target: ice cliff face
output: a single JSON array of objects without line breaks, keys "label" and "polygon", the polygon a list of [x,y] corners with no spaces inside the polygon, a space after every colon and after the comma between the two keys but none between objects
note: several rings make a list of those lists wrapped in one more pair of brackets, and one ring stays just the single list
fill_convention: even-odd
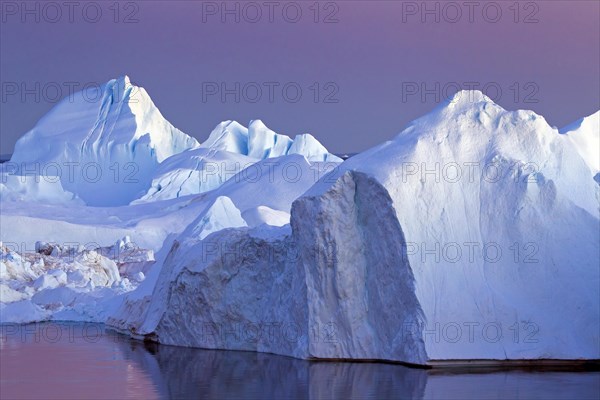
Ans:
[{"label": "ice cliff face", "polygon": [[[406,259],[406,249],[402,232],[393,214],[389,197],[381,185],[364,174],[348,172],[323,196],[302,198],[294,203],[292,211],[292,232],[288,227],[223,230],[204,238],[186,231],[174,244],[166,260],[143,316],[131,310],[140,305],[135,302],[126,302],[120,314],[108,321],[113,326],[166,343],[207,348],[249,350],[289,355],[300,358],[344,358],[401,360],[414,363],[426,362],[422,340],[415,336],[402,338],[403,326],[418,325],[423,317],[414,293],[413,276]],[[354,251],[338,253],[341,242]]]},{"label": "ice cliff face", "polygon": [[[408,242],[408,260],[415,277],[416,294],[424,315],[423,336],[428,358],[434,360],[485,358],[496,359],[551,358],[599,358],[598,332],[600,309],[597,301],[599,278],[598,260],[599,236],[598,185],[591,178],[590,169],[569,140],[547,124],[543,118],[530,111],[507,112],[479,92],[459,92],[455,97],[429,115],[417,120],[394,140],[351,159],[333,173],[337,176],[347,170],[361,171],[381,182],[392,199],[398,221]],[[319,183],[309,193],[326,192],[328,184]]]},{"label": "ice cliff face", "polygon": [[263,351],[303,358],[385,359],[421,364],[452,360],[480,359],[503,360],[600,358],[597,329],[600,324],[598,251],[600,247],[598,184],[591,179],[592,171],[569,138],[549,126],[543,118],[529,111],[507,112],[479,92],[460,92],[429,115],[414,122],[395,139],[350,159],[328,174],[292,204],[290,226],[225,229],[202,238],[187,232],[179,237],[170,250],[152,293],[141,301],[127,301],[108,322],[125,331],[165,343],[199,347]]},{"label": "ice cliff face", "polygon": [[136,198],[140,191],[146,189],[157,165],[172,155],[198,146],[197,141],[172,126],[161,114],[143,88],[133,85],[125,75],[98,87],[94,87],[64,99],[55,107],[30,131],[17,142],[11,160],[20,175],[30,174],[59,176],[64,189],[77,195],[88,205],[123,205]]}]

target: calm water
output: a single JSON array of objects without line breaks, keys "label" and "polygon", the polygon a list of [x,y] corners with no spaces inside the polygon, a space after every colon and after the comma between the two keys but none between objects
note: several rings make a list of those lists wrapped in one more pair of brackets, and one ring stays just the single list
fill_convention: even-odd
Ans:
[{"label": "calm water", "polygon": [[0,398],[82,399],[171,398],[242,398],[265,399],[305,398],[316,399],[343,398],[365,398],[380,399],[395,398],[506,399],[531,398],[598,399],[600,395],[600,372],[537,372],[511,371],[479,373],[451,374],[408,368],[395,364],[310,362],[278,356],[245,352],[203,350],[146,344],[107,331],[101,325],[85,324],[45,323],[19,327],[11,325],[1,326],[0,349]]}]

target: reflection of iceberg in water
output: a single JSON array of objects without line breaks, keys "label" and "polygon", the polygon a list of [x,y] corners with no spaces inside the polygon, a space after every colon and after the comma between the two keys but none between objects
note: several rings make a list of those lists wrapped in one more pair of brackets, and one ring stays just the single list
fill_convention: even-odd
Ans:
[{"label": "reflection of iceberg in water", "polygon": [[400,365],[379,363],[319,362],[300,360],[271,354],[237,351],[208,350],[176,347],[133,341],[119,342],[125,357],[137,363],[153,381],[159,395],[174,398],[306,398],[311,399],[334,398],[440,398],[482,399],[489,398],[551,398],[580,399],[597,398],[600,372],[530,372],[515,370],[496,371],[481,373],[452,373],[445,370],[431,370],[411,368]]},{"label": "reflection of iceberg in water", "polygon": [[120,343],[125,357],[129,357],[140,365],[153,380],[160,395],[175,398],[207,397],[212,398],[400,398],[422,398],[427,380],[427,371],[390,364],[332,362],[314,362],[263,353],[194,349],[133,341]]},{"label": "reflection of iceberg in water", "polygon": [[31,398],[157,398],[295,398],[318,399],[341,398],[402,398],[421,399],[550,398],[579,399],[598,398],[600,374],[597,369],[593,372],[528,372],[512,370],[490,372],[481,368],[468,371],[452,369],[417,369],[395,364],[309,361],[262,353],[184,348],[137,341],[104,329],[100,324],[51,322],[27,325],[0,325],[0,360],[2,375],[2,398],[26,397]]}]

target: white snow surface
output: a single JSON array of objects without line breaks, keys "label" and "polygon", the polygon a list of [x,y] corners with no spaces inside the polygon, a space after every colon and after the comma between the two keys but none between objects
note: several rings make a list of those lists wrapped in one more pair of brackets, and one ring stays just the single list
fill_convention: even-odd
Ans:
[{"label": "white snow surface", "polygon": [[59,177],[64,189],[77,195],[89,205],[124,205],[138,197],[140,191],[146,189],[157,165],[165,159],[184,150],[199,146],[197,141],[172,126],[162,115],[145,90],[133,84],[126,75],[100,86],[93,85],[87,89],[65,98],[37,123],[35,127],[17,141],[10,163],[18,169],[18,174],[54,175]]},{"label": "white snow surface", "polygon": [[0,163],[0,197],[3,201],[18,202],[24,202],[31,201],[48,204],[84,204],[84,202],[74,194],[64,190],[60,181],[60,177],[56,176],[24,175],[13,175],[14,169],[10,167]]},{"label": "white snow surface", "polygon": [[291,154],[297,154],[305,156],[309,161],[332,162],[342,162],[340,158],[328,152],[326,148],[310,134],[297,135],[294,140],[285,135],[276,133],[270,129],[260,120],[252,120],[247,128],[235,121],[225,121],[219,124],[211,133],[209,137],[201,146],[218,150],[223,150],[245,155],[257,159],[273,158]]},{"label": "white snow surface", "polygon": [[590,168],[595,173],[600,172],[600,111],[583,118],[563,128],[560,132],[567,135],[573,143]]},{"label": "white snow surface", "polygon": [[[308,134],[298,135],[294,141],[287,136],[278,134],[269,129],[259,120],[253,120],[247,129],[235,121],[225,121],[217,126],[200,148],[188,150],[168,158],[157,168],[150,188],[146,194],[131,203],[138,203],[169,199],[206,192],[216,189],[229,179],[237,175],[238,179],[245,174],[250,176],[256,173],[255,164],[260,161],[270,159],[285,160],[284,156],[297,157],[302,156],[307,160],[302,162],[303,166],[308,162],[317,171],[323,163],[333,167],[343,160],[329,153],[315,138]],[[280,161],[269,162],[268,164],[276,164]],[[287,168],[295,168],[291,165]]]},{"label": "white snow surface", "polygon": [[[142,152],[154,161],[148,164],[146,186],[119,198],[118,206],[91,207],[80,186],[47,189],[13,183],[2,193],[0,235],[3,245],[0,267],[0,322],[26,322],[49,319],[102,321],[135,337],[177,345],[276,353],[300,358],[377,359],[426,364],[441,360],[599,359],[600,216],[597,154],[590,150],[598,136],[598,112],[558,132],[532,111],[506,111],[479,92],[461,92],[412,124],[393,139],[341,163],[308,134],[293,139],[273,132],[257,119],[246,128],[233,121],[221,122],[202,146],[184,139],[157,139]],[[107,144],[104,127],[88,158],[106,166],[109,160],[140,157],[137,151],[126,153],[127,145]],[[83,156],[65,144],[60,156],[48,151],[48,159],[81,160]],[[106,249],[135,249],[127,259],[101,256]],[[28,162],[37,158],[32,141],[21,139],[21,155],[33,148]],[[68,261],[55,248],[70,249]],[[68,132],[69,123],[52,128]],[[168,149],[159,158],[156,148]],[[55,111],[59,123],[63,112]],[[39,239],[58,244],[36,243]]]},{"label": "white snow surface", "polygon": [[217,150],[213,148],[196,148],[177,154],[169,158],[159,165],[153,177],[151,186],[147,193],[139,199],[132,202],[134,204],[175,198],[202,193],[216,189],[227,180],[259,160],[241,154]]},{"label": "white snow surface", "polygon": [[[542,117],[530,111],[506,111],[479,92],[461,92],[428,115],[415,121],[393,140],[352,158],[333,173],[341,179],[346,171],[359,171],[373,177],[387,189],[398,223],[405,235],[408,261],[414,277],[415,292],[424,319],[414,333],[423,337],[427,358],[435,360],[464,359],[561,359],[600,358],[598,331],[600,325],[599,294],[599,251],[600,245],[598,184],[590,178],[592,171],[568,137],[551,128]],[[312,187],[306,197],[326,198],[331,189],[329,184],[322,182]],[[341,255],[350,250],[341,239],[334,244]]]},{"label": "white snow surface", "polygon": [[40,242],[36,242],[35,251],[24,251],[12,243],[7,246],[0,244],[0,323],[25,323],[51,319],[63,319],[83,321],[97,320],[104,315],[118,296],[136,288],[145,277],[143,270],[147,271],[154,262],[154,253],[150,250],[140,249],[132,243],[129,237],[125,237],[112,246],[90,249],[80,245],[70,246]]},{"label": "white snow surface", "polygon": [[599,238],[598,184],[590,178],[591,170],[571,142],[532,111],[506,111],[479,92],[461,92],[426,116],[414,122],[395,139],[350,159],[327,175],[292,204],[291,226],[243,228],[216,232],[202,240],[183,232],[169,251],[152,295],[125,302],[108,323],[136,336],[179,345],[270,352],[304,358],[386,359],[421,364],[442,360],[600,359],[598,336]]},{"label": "white snow surface", "polygon": [[259,120],[251,121],[248,128],[231,121],[222,122],[216,127],[202,146],[193,138],[173,127],[161,114],[145,90],[133,84],[127,75],[98,86],[94,86],[65,98],[17,142],[11,160],[0,169],[0,198],[10,201],[24,200],[45,203],[82,203],[92,206],[118,206],[133,203],[157,201],[202,193],[217,188],[230,177],[259,160],[294,154],[304,155],[310,162],[327,162],[338,163],[342,160],[331,154],[310,134],[297,135],[295,140],[272,131]]}]

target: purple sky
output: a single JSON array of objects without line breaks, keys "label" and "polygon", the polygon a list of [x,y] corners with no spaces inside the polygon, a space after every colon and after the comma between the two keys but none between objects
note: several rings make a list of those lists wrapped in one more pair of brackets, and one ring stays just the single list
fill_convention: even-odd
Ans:
[{"label": "purple sky", "polygon": [[[69,94],[64,82],[99,83],[127,73],[135,83],[145,87],[166,118],[187,133],[203,141],[219,121],[232,118],[245,124],[251,119],[261,118],[271,129],[290,135],[311,132],[333,152],[360,151],[392,137],[411,121],[433,109],[437,95],[451,94],[456,86],[484,88],[501,105],[508,109],[527,108],[544,115],[550,124],[560,127],[600,109],[600,1],[540,1],[519,3],[517,15],[513,1],[474,2],[472,20],[465,2],[427,2],[428,9],[439,7],[439,13],[425,15],[427,21],[421,22],[422,2],[382,1],[321,2],[316,24],[313,1],[273,3],[273,22],[269,22],[269,6],[258,0],[262,14],[254,24],[257,8],[238,1],[240,23],[234,22],[235,15],[209,14],[224,2],[176,1],[122,2],[116,24],[112,1],[92,3],[83,13],[83,1],[74,9],[72,23],[66,5],[59,16],[42,2],[26,2],[39,15],[25,13],[21,2],[3,1],[0,34],[0,78],[3,92],[0,114],[0,154],[11,153],[16,140],[53,106],[54,93],[41,90],[39,102],[33,95],[7,95],[6,88],[15,83],[30,89],[63,86],[63,95]],[[214,83],[232,88],[240,82],[239,103],[233,96],[207,95],[206,90]],[[256,93],[254,82],[262,88],[262,96],[253,104]],[[97,5],[103,13],[98,22],[92,23]],[[273,102],[269,101],[268,82],[274,82]],[[298,7],[303,12],[297,24],[291,22]],[[298,102],[292,102],[297,86],[303,90]],[[422,99],[421,88],[425,87],[433,92]],[[135,23],[122,22],[133,11]],[[336,23],[322,23],[331,12]],[[327,95],[337,103],[323,102]],[[494,24],[498,8],[503,13]],[[227,2],[228,9],[235,7],[236,2]]]}]

